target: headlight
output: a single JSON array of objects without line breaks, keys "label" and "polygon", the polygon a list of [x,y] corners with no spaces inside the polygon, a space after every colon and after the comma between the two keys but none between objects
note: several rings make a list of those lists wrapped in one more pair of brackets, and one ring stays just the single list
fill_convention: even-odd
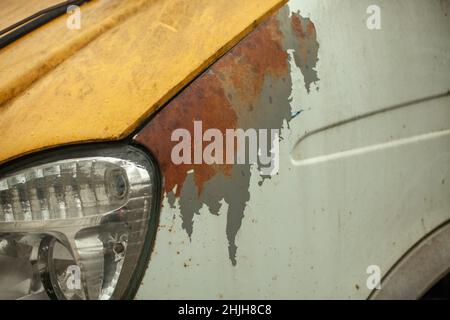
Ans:
[{"label": "headlight", "polygon": [[156,224],[156,214],[159,203],[159,185],[157,172],[150,158],[137,148],[124,146],[115,148],[84,149],[62,154],[60,150],[57,154],[0,174],[0,298],[8,299],[45,297],[63,299],[115,299],[127,297],[137,268],[146,262],[150,248],[148,240],[154,237],[152,225]]}]

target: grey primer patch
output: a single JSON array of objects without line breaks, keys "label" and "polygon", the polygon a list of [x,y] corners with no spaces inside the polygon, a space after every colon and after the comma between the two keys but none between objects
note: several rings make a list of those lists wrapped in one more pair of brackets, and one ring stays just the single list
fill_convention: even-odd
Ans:
[{"label": "grey primer patch", "polygon": [[228,243],[229,258],[234,266],[237,263],[236,258],[237,247],[235,241],[237,233],[241,226],[246,205],[250,198],[249,188],[251,172],[250,171],[250,165],[234,165],[232,171],[231,177],[225,177],[221,174],[215,177],[206,183],[206,188],[210,190],[220,190],[220,193],[205,193],[202,195],[202,199],[209,208],[220,208],[220,198],[223,198],[228,205],[226,232]]},{"label": "grey primer patch", "polygon": [[182,190],[181,191],[179,202],[180,208],[180,212],[182,219],[182,226],[186,231],[189,237],[191,238],[193,230],[193,221],[194,213],[199,214],[202,204],[197,197],[198,192],[194,180],[194,173],[188,173]]},{"label": "grey primer patch", "polygon": [[[226,229],[229,257],[233,266],[237,264],[237,253],[236,236],[242,224],[246,206],[250,198],[250,192],[251,164],[233,165],[231,176],[226,176],[222,173],[218,173],[205,183],[200,196],[192,173],[188,175],[183,185],[179,201],[182,222],[182,226],[191,238],[193,230],[193,218],[205,203],[211,214],[218,215],[220,211],[222,198],[228,205]],[[249,108],[238,98],[234,98],[239,95],[232,88],[228,87],[226,94],[238,117],[238,127],[246,130],[250,128],[259,129],[281,129],[285,121],[287,125],[298,114],[293,114],[290,106],[292,89],[292,80],[289,72],[286,76],[276,77],[266,74],[260,95],[255,102],[255,107]],[[311,39],[303,39],[304,44],[300,43],[291,26],[289,16],[289,9],[285,6],[278,14],[278,23],[284,37],[282,45],[284,50],[293,49],[296,64],[303,73],[306,87],[309,93],[310,84],[319,80],[317,73],[313,68],[316,64],[319,45],[315,39],[315,32]],[[301,57],[298,50],[307,50],[307,64]],[[310,23],[309,19],[300,17],[302,22],[305,26]],[[222,79],[226,76],[221,73],[219,68],[217,76]],[[261,176],[262,180],[257,184],[262,185],[267,176]]]},{"label": "grey primer patch", "polygon": [[174,209],[176,208],[175,203],[176,200],[175,195],[173,191],[169,192],[168,192],[166,196],[168,200],[168,202],[171,208]]}]

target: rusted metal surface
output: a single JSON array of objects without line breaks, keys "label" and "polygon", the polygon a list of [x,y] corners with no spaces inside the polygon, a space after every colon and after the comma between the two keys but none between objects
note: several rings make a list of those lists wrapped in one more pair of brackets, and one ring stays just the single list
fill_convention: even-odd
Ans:
[{"label": "rusted metal surface", "polygon": [[[136,141],[150,149],[158,161],[165,179],[164,190],[172,206],[178,201],[183,221],[182,225],[190,237],[194,229],[193,218],[205,204],[211,213],[218,214],[224,200],[228,205],[226,232],[229,245],[229,257],[234,266],[237,263],[235,237],[241,225],[247,203],[250,198],[249,188],[252,164],[187,164],[175,165],[171,159],[171,150],[178,142],[171,142],[171,135],[174,129],[185,128],[193,135],[193,121],[202,121],[203,129],[216,128],[224,134],[226,129],[280,129],[294,118],[289,99],[292,89],[292,83],[290,75],[290,57],[289,52],[293,52],[295,63],[303,73],[308,92],[311,84],[319,80],[315,69],[319,47],[314,24],[307,18],[301,17],[299,13],[290,13],[288,7],[285,7],[254,31],[192,83],[166,106],[155,117],[136,137]],[[261,177],[260,186],[266,177]]]}]

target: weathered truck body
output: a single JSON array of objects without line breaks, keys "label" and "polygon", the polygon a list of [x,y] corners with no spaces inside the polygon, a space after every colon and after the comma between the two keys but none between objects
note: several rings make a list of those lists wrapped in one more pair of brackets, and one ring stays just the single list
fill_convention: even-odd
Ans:
[{"label": "weathered truck body", "polygon": [[[232,0],[198,0],[134,1],[100,0],[81,5],[81,30],[67,30],[66,16],[59,17],[0,50],[0,179],[48,158],[65,154],[80,145],[87,152],[100,146],[132,146],[150,155],[160,176],[154,220],[144,235],[149,238],[131,274],[127,298],[150,299],[236,299],[324,299],[419,298],[449,272],[450,264],[450,41],[449,1],[398,0],[394,1]],[[270,160],[271,174],[264,172],[264,164],[227,161],[196,161],[196,152],[203,153],[210,140],[203,134],[211,128],[223,135],[223,149],[228,144],[226,130],[275,133],[264,148],[258,147],[258,157],[266,149],[280,156]],[[44,1],[6,1],[0,4],[1,29],[42,7]],[[175,164],[172,156],[178,142],[172,135],[178,129],[184,129],[192,140],[192,159]],[[374,276],[380,276],[381,285],[370,286]],[[10,225],[0,228],[0,232],[15,232]]]}]

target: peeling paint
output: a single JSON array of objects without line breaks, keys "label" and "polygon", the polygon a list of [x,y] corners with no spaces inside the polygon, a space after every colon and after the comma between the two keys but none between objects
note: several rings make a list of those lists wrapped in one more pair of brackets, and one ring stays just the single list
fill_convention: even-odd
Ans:
[{"label": "peeling paint", "polygon": [[[158,113],[152,121],[137,135],[136,140],[150,149],[158,161],[165,179],[164,187],[170,206],[174,207],[178,203],[182,220],[182,227],[191,238],[195,228],[194,217],[205,205],[211,214],[219,215],[223,203],[228,204],[226,229],[229,257],[234,266],[237,262],[237,250],[236,237],[243,221],[246,206],[251,196],[249,191],[251,174],[251,164],[222,165],[188,164],[174,165],[171,160],[171,151],[176,142],[171,142],[171,131],[183,127],[192,133],[194,121],[202,121],[203,129],[217,128],[224,134],[226,129],[281,129],[299,114],[291,111],[290,100],[292,85],[288,50],[293,50],[295,63],[303,73],[306,88],[309,92],[311,84],[319,80],[315,69],[318,58],[318,44],[314,25],[310,19],[301,17],[299,13],[291,13],[286,5],[278,13],[260,26],[200,76]],[[261,176],[260,186],[267,177]]]}]

